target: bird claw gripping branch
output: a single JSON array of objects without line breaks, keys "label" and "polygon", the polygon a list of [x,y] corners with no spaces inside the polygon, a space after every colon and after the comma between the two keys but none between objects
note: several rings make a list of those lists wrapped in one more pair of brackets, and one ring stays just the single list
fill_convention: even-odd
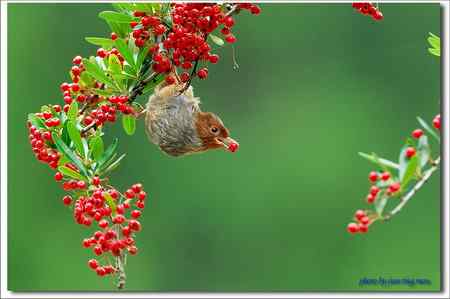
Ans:
[{"label": "bird claw gripping branch", "polygon": [[[116,275],[118,289],[125,286],[125,262],[127,254],[134,255],[138,252],[135,242],[135,236],[141,229],[140,218],[147,201],[147,195],[142,185],[138,183],[121,193],[109,183],[109,173],[119,165],[124,155],[117,156],[118,140],[105,148],[102,137],[104,124],[114,123],[121,114],[123,128],[128,135],[134,134],[136,117],[141,113],[146,114],[147,132],[152,141],[167,153],[175,156],[225,146],[231,151],[237,150],[238,144],[228,137],[228,131],[216,115],[199,111],[198,101],[193,95],[191,83],[194,78],[205,79],[209,76],[206,64],[219,62],[219,55],[211,53],[210,41],[222,47],[225,42],[213,32],[219,31],[227,43],[236,43],[236,38],[231,32],[235,22],[234,16],[245,9],[256,16],[261,11],[257,5],[246,3],[233,4],[195,3],[114,3],[115,11],[103,11],[98,16],[105,20],[113,31],[109,38],[87,37],[88,42],[100,46],[95,56],[87,58],[75,56],[70,73],[72,83],[62,83],[60,87],[65,105],[44,105],[40,112],[28,114],[29,141],[36,158],[55,170],[54,178],[69,194],[63,197],[62,202],[73,210],[74,219],[79,224],[89,228],[96,227],[82,243],[83,247],[91,250],[96,257],[88,261],[88,266],[100,276]],[[152,94],[156,86],[155,94],[151,97],[146,112],[135,101],[139,95]],[[158,117],[173,123],[173,128],[159,125]],[[172,113],[173,108],[181,113],[190,113],[184,118]],[[182,126],[183,121],[191,123]],[[177,70],[182,71],[178,77]]]}]

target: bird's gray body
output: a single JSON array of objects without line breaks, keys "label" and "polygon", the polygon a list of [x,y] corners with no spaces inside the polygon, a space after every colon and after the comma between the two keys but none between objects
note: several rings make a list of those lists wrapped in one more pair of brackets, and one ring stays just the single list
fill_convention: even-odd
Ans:
[{"label": "bird's gray body", "polygon": [[180,156],[192,151],[193,149],[201,147],[202,143],[201,139],[197,136],[195,120],[195,115],[200,112],[199,99],[194,97],[192,87],[191,87],[181,94],[174,88],[170,86],[155,89],[155,93],[150,96],[146,109],[146,131],[151,142],[159,146],[163,151],[172,156]]}]

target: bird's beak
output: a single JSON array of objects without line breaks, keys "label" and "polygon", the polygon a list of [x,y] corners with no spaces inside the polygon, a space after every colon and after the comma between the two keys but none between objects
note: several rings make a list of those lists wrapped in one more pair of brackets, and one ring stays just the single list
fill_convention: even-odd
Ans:
[{"label": "bird's beak", "polygon": [[230,137],[226,137],[228,138],[219,138],[219,140],[225,148],[231,152],[233,152],[237,151],[239,147],[239,143]]}]

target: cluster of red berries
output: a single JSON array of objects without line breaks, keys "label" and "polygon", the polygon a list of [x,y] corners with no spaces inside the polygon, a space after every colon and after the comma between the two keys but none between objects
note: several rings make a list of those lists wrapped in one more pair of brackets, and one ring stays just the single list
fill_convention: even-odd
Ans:
[{"label": "cluster of red berries", "polygon": [[[29,140],[32,148],[32,150],[35,154],[35,156],[38,160],[47,164],[52,168],[55,169],[57,168],[60,157],[61,156],[58,151],[54,150],[51,146],[53,143],[52,137],[50,131],[40,131],[34,126],[30,123],[28,123],[29,136]],[[38,112],[37,116],[39,117],[42,114]]]},{"label": "cluster of red berries", "polygon": [[[371,184],[366,200],[368,204],[373,204],[382,193],[388,196],[392,196],[399,192],[401,188],[400,182],[396,181],[388,171],[379,172],[375,171],[371,171],[368,176],[369,181]],[[347,228],[348,232],[353,233],[359,232],[364,233],[368,231],[368,226],[371,222],[363,210],[358,210],[355,214],[356,223],[354,222],[348,224]],[[406,147],[405,154],[406,158],[410,159],[416,155],[416,149],[412,146]],[[411,132],[411,136],[415,139],[420,139],[424,135],[424,131],[421,129],[416,129]],[[433,126],[440,131],[441,126],[440,113],[433,118]],[[382,184],[379,184],[380,180]]]},{"label": "cluster of red berries", "polygon": [[378,21],[383,19],[383,15],[380,10],[371,3],[369,2],[354,2],[356,3],[352,3],[352,7],[356,9],[359,12],[364,15],[371,15],[374,20]]},{"label": "cluster of red berries", "polygon": [[[116,257],[123,255],[125,249],[130,255],[135,255],[138,249],[135,245],[134,234],[142,229],[140,222],[136,219],[140,217],[145,206],[146,193],[141,184],[135,184],[122,195],[116,189],[105,189],[100,184],[100,177],[93,177],[91,184],[96,188],[89,192],[90,196],[79,196],[75,203],[70,195],[63,196],[63,203],[70,206],[74,202],[74,217],[77,223],[89,227],[96,221],[99,228],[92,236],[83,240],[82,245],[86,248],[92,248],[93,252],[96,256],[100,256],[109,252]],[[92,259],[88,263],[89,267],[95,270],[99,276],[103,276],[107,274],[114,274],[117,270],[113,265],[100,266],[98,260]],[[114,202],[111,207],[106,197],[111,198]],[[131,209],[131,212],[126,212]]]},{"label": "cluster of red berries", "polygon": [[[169,73],[175,68],[180,68],[184,71],[180,74],[179,80],[182,82],[188,82],[192,76],[197,76],[201,79],[207,78],[208,74],[208,70],[205,66],[197,71],[197,64],[201,61],[209,62],[214,64],[219,61],[219,56],[210,52],[211,48],[207,40],[208,35],[222,25],[221,32],[225,37],[225,41],[232,43],[236,42],[236,37],[231,33],[231,29],[235,23],[233,17],[224,12],[220,5],[211,3],[174,3],[171,8],[171,12],[172,22],[171,26],[157,16],[148,15],[144,12],[138,11],[133,12],[134,16],[139,18],[139,21],[134,21],[129,24],[133,29],[132,36],[137,47],[145,47],[152,36],[163,36],[162,45],[156,44],[150,48],[150,54],[153,55],[153,70],[158,73]],[[244,9],[248,10],[253,14],[260,14],[260,9],[256,4],[237,4],[237,10]],[[176,82],[176,78],[170,75],[165,78],[167,84],[172,84]],[[110,36],[114,40],[118,36],[114,33]]]},{"label": "cluster of red berries", "polygon": [[361,210],[357,210],[355,213],[354,218],[355,222],[349,223],[347,226],[347,231],[352,234],[358,233],[364,233],[368,232],[369,225],[371,224],[371,221],[365,211]]}]

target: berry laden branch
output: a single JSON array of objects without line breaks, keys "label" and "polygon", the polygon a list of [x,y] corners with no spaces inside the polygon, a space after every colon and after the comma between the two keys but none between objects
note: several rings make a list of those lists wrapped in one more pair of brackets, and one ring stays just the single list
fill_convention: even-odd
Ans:
[{"label": "berry laden branch", "polygon": [[[369,181],[371,185],[366,200],[369,205],[374,206],[374,209],[358,210],[354,213],[353,221],[347,225],[347,231],[351,234],[368,232],[369,226],[378,221],[385,221],[390,219],[401,211],[417,192],[438,169],[441,160],[439,154],[434,160],[428,136],[440,144],[441,118],[439,114],[434,117],[432,122],[433,126],[428,125],[426,121],[419,117],[417,118],[422,128],[415,129],[411,134],[411,138],[408,138],[400,152],[398,163],[382,158],[374,153],[370,154],[360,153],[360,155],[378,166],[379,170],[370,172],[369,175]],[[440,40],[438,36],[430,33],[428,40],[431,47],[428,49],[430,53],[436,56],[440,56]]]},{"label": "berry laden branch", "polygon": [[224,41],[214,32],[219,31],[227,43],[235,43],[237,38],[231,33],[235,22],[233,16],[244,10],[258,16],[260,9],[257,5],[247,3],[231,4],[198,3],[113,3],[115,11],[103,11],[98,16],[105,20],[113,32],[109,38],[97,37],[86,37],[87,41],[99,47],[95,56],[85,58],[75,56],[70,73],[72,83],[62,83],[60,87],[65,105],[43,105],[40,112],[28,114],[29,141],[36,158],[55,170],[54,178],[68,194],[63,197],[62,202],[72,208],[75,222],[88,228],[98,226],[82,243],[83,247],[90,248],[96,257],[88,260],[88,266],[100,276],[116,276],[118,289],[124,288],[126,283],[125,262],[127,255],[135,255],[138,251],[135,240],[136,235],[141,229],[140,219],[148,198],[141,183],[135,183],[122,194],[110,184],[109,174],[120,164],[125,155],[117,155],[118,139],[106,147],[103,140],[103,129],[106,124],[116,122],[118,113],[122,118],[122,126],[127,134],[133,135],[136,125],[136,118],[143,108],[136,101],[139,95],[153,94],[155,86],[165,81],[165,85],[184,83],[188,88],[194,78],[206,79],[208,75],[207,63],[216,64],[219,60],[219,55],[211,53],[211,42],[223,47]]}]

